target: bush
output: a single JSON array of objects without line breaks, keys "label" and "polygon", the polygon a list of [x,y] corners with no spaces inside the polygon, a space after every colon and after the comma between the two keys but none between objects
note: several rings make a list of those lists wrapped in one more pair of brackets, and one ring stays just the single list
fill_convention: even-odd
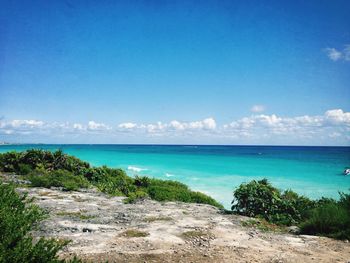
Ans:
[{"label": "bush", "polygon": [[81,176],[74,176],[71,172],[64,170],[58,170],[50,172],[45,172],[47,171],[37,169],[28,176],[28,178],[31,182],[33,187],[44,187],[48,188],[55,187],[62,187],[63,190],[70,191],[78,190],[80,188],[86,188],[89,186],[89,182],[85,178]]},{"label": "bush", "polygon": [[256,181],[254,180],[247,184],[241,184],[234,192],[234,198],[231,209],[243,215],[253,217],[259,215],[271,214],[276,207],[276,203],[280,198],[280,194],[278,190],[270,185],[266,180]]},{"label": "bush", "polygon": [[100,180],[97,184],[97,188],[98,186],[99,190],[108,194],[118,196],[123,195],[127,196],[131,193],[136,191],[137,187],[133,184],[133,179],[123,174],[118,174],[120,175],[113,175],[115,176],[108,175],[100,179]]},{"label": "bush", "polygon": [[24,175],[28,174],[32,171],[32,167],[30,165],[21,163],[18,166],[18,172],[20,175]]},{"label": "bush", "polygon": [[151,186],[147,188],[148,193],[151,198],[158,201],[175,201],[190,202],[191,200],[190,192],[187,190],[180,188],[171,187],[167,186],[151,185]]},{"label": "bush", "polygon": [[350,194],[340,193],[340,199],[338,202],[334,201],[322,202],[320,206],[315,208],[311,211],[309,216],[306,221],[302,222],[300,226],[301,233],[306,234],[321,235],[335,238],[340,239],[350,239]]},{"label": "bush", "polygon": [[235,212],[246,216],[263,218],[270,222],[282,225],[288,225],[297,224],[307,216],[307,211],[315,207],[315,202],[290,190],[283,192],[274,187],[265,179],[258,181],[254,180],[246,184],[241,184],[234,192],[234,197],[231,209]]},{"label": "bush", "polygon": [[224,207],[212,198],[200,192],[196,192],[192,191],[184,184],[174,181],[169,180],[149,179],[149,186],[145,189],[150,197],[155,200],[160,201],[180,201],[190,203],[198,203],[207,204],[215,206],[219,208],[223,208]]},{"label": "bush", "polygon": [[133,192],[129,194],[128,199],[127,197],[124,201],[124,203],[134,203],[139,200],[144,199],[148,197],[148,194],[142,191],[135,191],[137,192]]},{"label": "bush", "polygon": [[208,204],[216,207],[221,208],[223,209],[224,207],[214,199],[209,196],[206,195],[200,192],[191,192],[191,202],[195,203]]},{"label": "bush", "polygon": [[[13,186],[4,184],[0,182],[0,263],[25,262],[31,263],[44,262],[64,262],[64,260],[58,260],[57,252],[65,246],[69,242],[65,241],[59,241],[52,239],[47,239],[41,238],[34,242],[33,237],[28,233],[46,216],[38,206],[32,204],[25,196],[21,197],[17,194]],[[75,259],[71,262],[80,262],[79,260]]]},{"label": "bush", "polygon": [[299,195],[291,190],[287,190],[283,192],[272,186],[266,179],[259,181],[252,181],[246,184],[241,184],[234,192],[234,198],[232,202],[232,208],[233,212],[247,216],[263,218],[269,222],[281,225],[287,225],[296,224],[300,226],[300,232],[306,234],[321,235],[341,239],[350,239],[350,194],[340,193],[340,201],[328,198],[322,198],[316,201],[311,200],[305,197]]},{"label": "bush", "polygon": [[21,173],[20,165],[26,164],[25,165],[32,170],[38,168],[42,168],[49,171],[57,170],[61,169],[63,170],[67,170],[75,174],[79,174],[85,169],[89,168],[91,166],[86,162],[82,161],[75,157],[65,154],[60,150],[54,152],[46,151],[38,149],[32,149],[22,152],[9,152],[0,154],[0,171],[7,172]]},{"label": "bush", "polygon": [[138,187],[148,187],[150,185],[151,181],[148,177],[144,176],[142,177],[136,176],[134,182],[134,184]]},{"label": "bush", "polygon": [[13,152],[9,152],[2,154],[0,154],[0,171],[5,172],[14,172],[18,171],[19,167],[20,159],[20,155],[16,152],[11,151]]}]

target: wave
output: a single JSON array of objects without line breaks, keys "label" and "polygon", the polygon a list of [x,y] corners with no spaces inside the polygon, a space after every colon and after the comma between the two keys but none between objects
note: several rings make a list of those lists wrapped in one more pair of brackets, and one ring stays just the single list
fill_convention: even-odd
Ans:
[{"label": "wave", "polygon": [[142,168],[141,168],[134,166],[128,166],[128,168],[127,169],[135,172],[139,172],[147,170],[148,169]]},{"label": "wave", "polygon": [[165,176],[168,177],[173,177],[174,175],[173,174],[165,173]]}]

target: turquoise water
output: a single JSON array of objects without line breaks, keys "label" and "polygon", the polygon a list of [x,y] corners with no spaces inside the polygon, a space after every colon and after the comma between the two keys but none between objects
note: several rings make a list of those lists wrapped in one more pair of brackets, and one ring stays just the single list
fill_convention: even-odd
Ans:
[{"label": "turquoise water", "polygon": [[268,178],[273,184],[282,189],[290,188],[301,194],[315,199],[322,196],[338,198],[338,191],[347,191],[350,187],[350,176],[344,176],[341,171],[350,166],[350,147],[300,147],[278,146],[177,146],[155,145],[4,145],[0,147],[0,152],[5,152],[11,150],[19,151],[31,148],[37,148],[53,150],[61,149],[66,153],[71,154],[89,162],[95,166],[105,165],[125,169],[129,175],[139,174],[164,179],[178,180],[188,185],[194,190],[201,191],[211,196],[229,208],[233,189],[240,184],[255,179]]}]

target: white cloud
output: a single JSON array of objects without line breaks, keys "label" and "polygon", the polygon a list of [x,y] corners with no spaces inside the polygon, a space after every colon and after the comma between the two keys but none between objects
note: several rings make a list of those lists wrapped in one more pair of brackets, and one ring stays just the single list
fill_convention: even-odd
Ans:
[{"label": "white cloud", "polygon": [[174,129],[177,130],[184,130],[185,128],[184,124],[178,121],[174,120],[170,122],[169,127]]},{"label": "white cloud", "polygon": [[0,133],[9,134],[13,134],[17,133],[26,134],[30,133],[31,130],[39,130],[44,128],[46,124],[42,121],[34,120],[14,120],[7,122],[0,120]]},{"label": "white cloud", "polygon": [[119,128],[124,129],[133,129],[137,127],[137,124],[129,122],[125,123],[122,123],[118,125]]},{"label": "white cloud", "polygon": [[208,119],[204,119],[202,122],[204,126],[204,129],[210,130],[214,130],[216,127],[216,123],[215,119],[211,118],[206,118]]},{"label": "white cloud", "polygon": [[251,111],[255,113],[263,112],[265,110],[265,106],[263,105],[254,105],[251,107]]},{"label": "white cloud", "polygon": [[188,122],[180,122],[176,120],[171,121],[166,127],[168,127],[168,128],[180,131],[193,130],[215,130],[216,128],[216,120],[211,117],[200,121]]},{"label": "white cloud", "polygon": [[277,143],[300,142],[306,144],[322,144],[322,143],[350,145],[350,112],[346,112],[341,109],[331,109],[320,115],[308,115],[292,117],[286,117],[275,114],[257,114],[235,120],[228,124],[218,125],[215,119],[211,117],[202,120],[185,122],[183,121],[173,120],[169,122],[141,123],[126,122],[112,127],[105,124],[90,120],[87,124],[62,122],[46,122],[38,120],[0,120],[0,134],[6,138],[22,139],[32,135],[35,138],[61,138],[66,135],[70,138],[94,138],[89,136],[97,133],[108,140],[115,138],[125,139],[125,143],[128,143],[127,138],[139,138],[141,143],[145,139],[150,138],[162,143],[167,143],[172,138],[180,142],[197,143],[203,140],[202,143],[233,143],[237,144],[242,143],[268,143],[272,144]]},{"label": "white cloud", "polygon": [[85,128],[82,124],[78,123],[74,123],[73,126],[74,129],[81,130],[85,130]]},{"label": "white cloud", "polygon": [[350,125],[350,112],[343,112],[343,110],[339,109],[335,109],[333,110],[329,110],[325,112],[325,119],[333,124],[343,124]]},{"label": "white cloud", "polygon": [[333,61],[343,60],[346,61],[350,61],[350,44],[346,44],[343,49],[344,50],[338,50],[335,48],[325,48],[324,50],[329,58],[330,59]]},{"label": "white cloud", "polygon": [[328,135],[332,138],[340,137],[341,135],[345,135],[349,132],[350,126],[350,112],[345,112],[340,109],[326,111],[323,115],[317,116],[307,116],[309,115],[293,117],[281,117],[274,114],[270,115],[254,115],[237,120],[229,124],[224,125],[224,129],[232,134],[239,136],[249,136],[257,138],[269,137],[273,139],[275,135],[294,138],[315,136],[313,137]]},{"label": "white cloud", "polygon": [[155,133],[162,132],[167,126],[168,125],[161,123],[163,122],[157,122],[156,124],[152,124],[142,125],[140,126],[141,128],[146,127],[147,132],[151,133]]},{"label": "white cloud", "polygon": [[140,124],[128,122],[126,123],[122,123],[118,125],[119,130],[124,131],[133,131],[144,132],[153,134],[158,133],[184,132],[193,131],[201,131],[199,130],[206,131],[215,130],[217,125],[215,119],[210,117],[200,121],[186,122],[182,122],[175,120],[173,120],[168,123],[156,122],[157,123]]},{"label": "white cloud", "polygon": [[342,52],[337,50],[338,49],[332,48],[326,48],[325,51],[327,54],[328,58],[334,61],[338,61],[338,60],[342,59]]},{"label": "white cloud", "polygon": [[36,127],[40,127],[44,125],[44,122],[35,120],[13,120],[10,124],[11,126],[15,128],[23,127],[31,128]]},{"label": "white cloud", "polygon": [[94,130],[98,131],[103,130],[110,130],[111,128],[105,124],[103,123],[98,123],[94,121],[89,121],[88,124],[88,129],[90,130]]}]

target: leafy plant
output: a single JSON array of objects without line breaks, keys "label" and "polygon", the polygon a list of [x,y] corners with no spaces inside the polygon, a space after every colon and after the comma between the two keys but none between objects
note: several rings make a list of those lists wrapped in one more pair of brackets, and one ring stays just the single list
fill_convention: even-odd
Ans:
[{"label": "leafy plant", "polygon": [[[30,232],[40,221],[46,217],[45,213],[37,206],[32,204],[30,199],[25,196],[19,196],[12,185],[4,184],[0,182],[0,263],[25,262],[31,263],[44,262],[56,263],[66,261],[58,259],[57,252],[69,243],[66,241],[60,241],[53,239],[47,239],[41,238],[35,242],[30,234]],[[69,262],[82,262],[76,258]]]},{"label": "leafy plant", "polygon": [[246,216],[263,218],[270,222],[282,225],[289,225],[296,224],[305,218],[309,210],[315,207],[315,202],[290,190],[283,192],[273,186],[265,179],[258,181],[254,180],[248,183],[242,184],[234,191],[234,197],[231,209],[235,212]]},{"label": "leafy plant", "polygon": [[50,172],[43,170],[38,169],[28,175],[28,178],[31,182],[33,187],[44,187],[48,188],[55,187],[62,187],[63,190],[70,191],[77,190],[80,188],[86,188],[89,186],[89,182],[85,178],[81,176],[74,176],[71,172],[64,170],[57,170]]},{"label": "leafy plant", "polygon": [[148,177],[144,176],[143,177],[137,176],[136,176],[134,180],[134,184],[138,187],[148,187],[150,185],[151,181]]},{"label": "leafy plant", "polygon": [[323,203],[319,206],[310,211],[309,217],[300,225],[301,233],[308,234],[318,235],[322,235],[340,239],[350,239],[350,194],[340,193],[340,199],[337,203],[336,201]]},{"label": "leafy plant", "polygon": [[140,190],[139,191],[133,192],[129,194],[128,199],[127,197],[124,201],[124,203],[134,203],[138,200],[143,199],[149,196],[148,195],[148,194]]},{"label": "leafy plant", "polygon": [[234,192],[234,198],[232,202],[232,210],[236,213],[252,217],[262,218],[268,222],[280,225],[290,225],[295,224],[300,226],[300,232],[306,234],[321,235],[341,239],[350,239],[350,194],[340,193],[340,201],[328,198],[324,198],[314,201],[299,195],[291,190],[287,190],[283,192],[274,187],[266,180],[256,181],[254,180],[248,183],[240,185]]}]

